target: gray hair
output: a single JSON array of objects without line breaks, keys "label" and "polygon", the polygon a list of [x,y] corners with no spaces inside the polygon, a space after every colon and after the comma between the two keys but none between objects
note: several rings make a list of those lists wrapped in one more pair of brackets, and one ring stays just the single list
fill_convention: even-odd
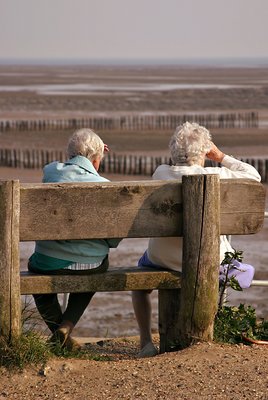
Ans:
[{"label": "gray hair", "polygon": [[85,157],[92,161],[97,157],[101,159],[104,153],[104,144],[100,137],[92,130],[88,128],[83,128],[75,131],[72,135],[69,140],[67,150],[68,158],[72,158],[78,155],[84,156]]},{"label": "gray hair", "polygon": [[169,145],[172,161],[176,165],[189,165],[198,164],[204,159],[205,155],[211,148],[211,136],[209,131],[204,127],[196,123],[185,122],[183,125],[177,126],[176,130],[171,138]]}]

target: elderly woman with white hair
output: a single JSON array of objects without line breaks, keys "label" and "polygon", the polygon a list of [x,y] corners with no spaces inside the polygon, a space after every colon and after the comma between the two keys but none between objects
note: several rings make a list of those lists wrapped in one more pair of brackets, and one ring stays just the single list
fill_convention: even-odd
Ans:
[{"label": "elderly woman with white hair", "polygon": [[[153,179],[158,180],[182,180],[182,175],[203,174],[219,174],[220,179],[237,178],[246,178],[260,181],[260,176],[257,170],[252,166],[225,154],[220,150],[216,146],[211,140],[211,135],[207,129],[195,123],[186,122],[182,126],[178,126],[170,140],[169,147],[173,165],[160,165],[153,175]],[[181,271],[182,257],[182,238],[176,237],[170,238],[150,238],[147,249],[139,261],[138,266],[156,266],[177,271]],[[151,327],[151,314],[150,291],[134,291],[132,294],[132,301],[140,332],[140,342],[141,350],[138,357],[149,357],[157,354],[157,348],[152,344]],[[234,252],[225,235],[220,237],[220,260],[224,260],[225,252]],[[248,265],[247,278],[249,284],[244,282],[244,287],[248,287],[252,280],[254,272],[254,268]],[[205,167],[205,161],[206,157],[210,160],[220,163],[222,167]]]},{"label": "elderly woman with white hair", "polygon": [[[115,239],[103,240],[105,239],[93,239],[91,240],[40,241],[36,241],[35,251],[29,259],[28,267],[29,271],[36,273],[61,274],[85,274],[102,272],[108,269],[108,255],[110,247],[117,247],[119,240]],[[105,152],[109,150],[98,135],[90,129],[84,128],[74,132],[69,141],[67,151],[69,159],[64,162],[60,162],[56,161],[49,164],[44,167],[43,182],[86,182],[90,183],[108,181],[106,178],[100,176],[98,172],[100,164]],[[57,343],[70,349],[78,349],[79,345],[70,335],[73,329],[85,310],[94,294],[94,292],[88,292],[86,293],[70,293],[68,303],[66,310],[62,312],[58,299],[57,294],[44,294],[34,295],[34,299],[38,310],[51,332],[52,332],[51,343]]]}]

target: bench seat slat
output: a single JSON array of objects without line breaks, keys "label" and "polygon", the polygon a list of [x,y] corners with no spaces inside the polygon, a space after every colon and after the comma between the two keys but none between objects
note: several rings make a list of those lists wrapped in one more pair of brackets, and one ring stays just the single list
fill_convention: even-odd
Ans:
[{"label": "bench seat slat", "polygon": [[48,275],[34,274],[27,272],[21,272],[21,294],[61,293],[77,292],[94,291],[94,292],[143,290],[150,289],[173,289],[180,288],[181,282],[181,274],[178,272],[154,268],[146,268],[141,269],[136,267],[112,268],[104,273],[85,275]]}]

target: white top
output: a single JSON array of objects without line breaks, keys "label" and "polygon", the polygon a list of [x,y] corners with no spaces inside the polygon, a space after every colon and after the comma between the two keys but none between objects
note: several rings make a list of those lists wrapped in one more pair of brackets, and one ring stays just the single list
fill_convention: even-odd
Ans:
[{"label": "white top", "polygon": [[[203,167],[198,165],[188,166],[177,166],[161,165],[158,167],[153,175],[153,180],[172,180],[176,179],[181,181],[183,175],[204,174],[219,174],[220,179],[241,178],[252,179],[259,182],[261,178],[258,172],[253,166],[227,155],[225,155],[222,162],[222,167]],[[155,264],[172,270],[181,271],[182,257],[182,237],[169,237],[167,238],[151,238],[149,241],[148,250],[147,250],[150,261]],[[220,261],[224,259],[225,252],[230,251],[234,251],[226,237],[222,235],[220,238]]]}]

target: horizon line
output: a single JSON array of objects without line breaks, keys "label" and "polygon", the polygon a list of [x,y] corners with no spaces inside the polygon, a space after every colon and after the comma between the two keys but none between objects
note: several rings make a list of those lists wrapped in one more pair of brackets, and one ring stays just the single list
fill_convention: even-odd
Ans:
[{"label": "horizon line", "polygon": [[106,58],[99,58],[91,59],[79,58],[75,59],[67,58],[14,58],[0,58],[0,66],[7,65],[72,65],[76,66],[81,65],[126,66],[155,66],[159,65],[168,66],[168,65],[173,66],[179,65],[186,66],[210,66],[227,67],[268,66],[268,57],[209,57],[195,58],[165,59],[159,59],[155,58],[149,59],[137,58],[133,59],[123,58],[116,58],[112,59]]}]

